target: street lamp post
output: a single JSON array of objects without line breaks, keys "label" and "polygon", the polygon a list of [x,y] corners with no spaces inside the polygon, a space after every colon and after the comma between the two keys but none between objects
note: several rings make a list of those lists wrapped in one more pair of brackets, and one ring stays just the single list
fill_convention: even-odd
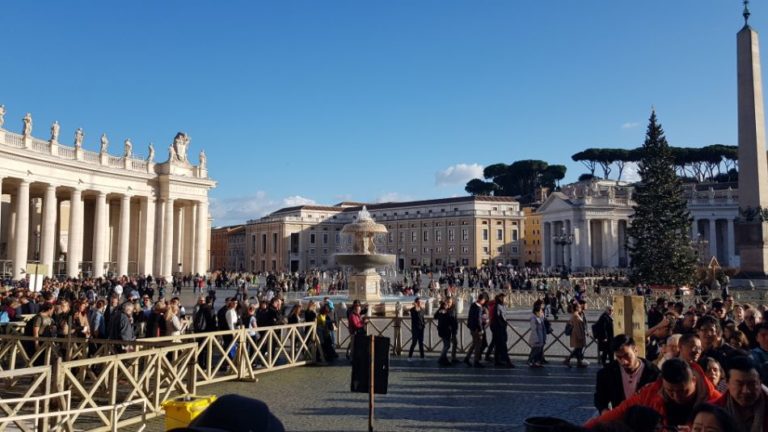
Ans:
[{"label": "street lamp post", "polygon": [[562,247],[562,263],[563,271],[566,272],[570,271],[570,262],[566,266],[565,257],[565,252],[566,246],[573,244],[573,234],[567,233],[565,228],[562,228],[561,233],[553,236],[553,240],[554,244]]}]

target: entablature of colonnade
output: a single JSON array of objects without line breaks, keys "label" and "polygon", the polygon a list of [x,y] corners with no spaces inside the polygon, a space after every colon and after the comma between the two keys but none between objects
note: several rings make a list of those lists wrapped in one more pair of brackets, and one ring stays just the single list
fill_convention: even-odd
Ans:
[{"label": "entablature of colonnade", "polygon": [[206,154],[201,150],[198,165],[192,165],[186,154],[191,140],[185,133],[178,133],[168,151],[168,162],[154,163],[155,149],[150,143],[147,158],[143,159],[134,156],[132,142],[127,138],[123,144],[123,155],[117,156],[108,153],[109,140],[102,134],[99,153],[87,150],[82,147],[84,136],[82,129],[76,131],[72,148],[58,142],[60,126],[56,122],[52,125],[50,139],[46,141],[32,136],[32,117],[28,113],[23,120],[23,132],[19,134],[3,129],[5,108],[0,104],[0,177],[9,180],[13,178],[82,190],[96,190],[107,193],[117,193],[131,195],[154,196],[162,192],[163,184],[175,185],[170,189],[184,198],[206,202],[209,189],[215,187],[216,182],[208,178]]}]

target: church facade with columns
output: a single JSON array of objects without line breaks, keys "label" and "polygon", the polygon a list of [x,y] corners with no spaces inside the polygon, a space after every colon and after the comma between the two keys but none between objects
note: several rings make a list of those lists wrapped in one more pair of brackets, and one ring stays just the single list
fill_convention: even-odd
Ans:
[{"label": "church facade with columns", "polygon": [[147,157],[136,157],[130,138],[125,140],[118,155],[110,154],[108,137],[102,133],[98,152],[83,149],[85,135],[82,129],[76,129],[71,146],[59,141],[59,123],[51,125],[48,140],[34,137],[32,117],[29,113],[23,117],[21,134],[5,129],[5,107],[0,105],[0,243],[0,275],[21,280],[30,265],[36,265],[46,276],[73,277],[98,277],[106,275],[147,275],[168,278],[175,273],[205,273],[208,269],[210,224],[208,192],[217,185],[208,177],[205,152],[200,151],[198,165],[193,165],[187,154],[191,138],[179,132],[168,149],[168,160],[157,164],[153,144],[149,145]]},{"label": "church facade with columns", "polygon": [[[564,186],[561,191],[550,194],[536,212],[541,216],[542,262],[545,269],[559,269],[566,267],[573,271],[625,268],[631,264],[627,246],[627,230],[634,212],[633,188],[631,184],[612,180],[588,181]],[[734,223],[739,215],[738,191],[734,189],[735,183],[713,183],[709,184],[688,184],[684,186],[684,194],[692,220],[691,235],[692,245],[699,255],[700,263],[706,265],[715,256],[722,267],[739,267],[740,261],[735,245]]]}]

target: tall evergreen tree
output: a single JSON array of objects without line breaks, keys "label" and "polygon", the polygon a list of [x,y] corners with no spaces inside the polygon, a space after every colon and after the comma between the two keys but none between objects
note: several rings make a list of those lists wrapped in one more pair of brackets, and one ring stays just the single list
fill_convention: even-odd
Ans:
[{"label": "tall evergreen tree", "polygon": [[654,110],[649,120],[645,141],[640,153],[639,172],[641,180],[637,185],[633,196],[636,202],[631,225],[628,230],[630,240],[628,246],[632,261],[633,279],[640,283],[681,285],[691,282],[694,276],[696,258],[690,241],[691,220],[683,194],[682,181],[677,177],[673,164],[674,160],[662,128],[658,122]]}]

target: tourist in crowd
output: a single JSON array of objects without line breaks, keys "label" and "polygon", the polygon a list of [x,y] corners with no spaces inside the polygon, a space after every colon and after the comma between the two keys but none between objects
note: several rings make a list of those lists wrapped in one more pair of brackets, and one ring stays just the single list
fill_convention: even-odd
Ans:
[{"label": "tourist in crowd", "polygon": [[602,423],[622,420],[631,406],[640,405],[652,408],[661,415],[664,427],[688,426],[695,406],[700,403],[713,401],[721,396],[708,379],[699,381],[693,369],[698,369],[700,373],[704,373],[697,364],[689,364],[679,359],[670,359],[664,363],[661,372],[661,377],[651,384],[644,387],[637,393],[625,400],[617,407],[602,414],[598,417],[587,422],[586,427],[590,428]]},{"label": "tourist in crowd", "polygon": [[335,349],[331,335],[337,329],[333,320],[330,314],[330,309],[326,303],[320,309],[317,319],[317,334],[321,344],[322,351],[327,362],[333,362],[338,356]]},{"label": "tourist in crowd", "polygon": [[594,396],[594,403],[596,408],[601,414],[612,408],[618,407],[623,401],[630,398],[645,385],[656,381],[659,375],[659,370],[649,361],[638,356],[637,349],[634,339],[623,334],[615,336],[610,347],[616,358],[597,372],[596,389]]},{"label": "tourist in crowd", "polygon": [[459,329],[457,306],[453,296],[450,296],[445,299],[446,310],[450,318],[451,340],[451,363],[453,364],[460,363],[457,357],[458,345],[458,337],[457,337]]},{"label": "tourist in crowd", "polygon": [[587,335],[586,328],[586,318],[582,311],[584,304],[581,302],[575,302],[573,305],[573,311],[569,323],[571,327],[570,342],[570,347],[574,349],[569,354],[564,361],[564,363],[567,367],[571,367],[571,359],[576,358],[578,367],[586,367],[590,364],[584,360],[584,355],[583,351],[586,344]]},{"label": "tourist in crowd", "polygon": [[768,385],[768,322],[763,321],[758,327],[757,338],[758,346],[751,350],[750,354],[753,359],[760,374],[763,384]]},{"label": "tourist in crowd", "polygon": [[662,348],[661,353],[653,363],[656,367],[660,369],[663,364],[663,362],[671,358],[675,358],[679,357],[680,353],[680,340],[682,336],[681,334],[673,334],[667,338]]},{"label": "tourist in crowd", "polygon": [[89,327],[91,331],[91,336],[96,339],[103,339],[107,338],[107,329],[105,324],[104,313],[106,306],[106,302],[101,299],[96,301],[94,306],[89,310]]},{"label": "tourist in crowd", "polygon": [[678,319],[675,324],[673,331],[673,334],[677,334],[696,333],[696,325],[698,317],[694,311],[689,310],[684,313],[682,319]]},{"label": "tourist in crowd", "polygon": [[351,359],[350,355],[354,353],[355,340],[357,335],[365,335],[365,327],[366,317],[364,318],[361,313],[362,307],[359,300],[355,300],[349,312],[348,319],[348,327],[350,340],[346,352],[346,359]]},{"label": "tourist in crowd", "polygon": [[600,365],[604,366],[611,362],[613,356],[610,348],[613,337],[613,306],[609,304],[592,327],[593,336],[597,342],[598,354],[598,360]]},{"label": "tourist in crowd", "polygon": [[762,316],[758,309],[750,307],[744,311],[744,320],[737,327],[746,337],[749,345],[749,349],[754,349],[757,345],[757,331],[758,325],[762,320]]},{"label": "tourist in crowd", "polygon": [[678,343],[680,349],[679,358],[688,363],[696,363],[700,360],[703,349],[701,341],[697,334],[688,333],[681,336]]},{"label": "tourist in crowd", "polygon": [[528,366],[534,368],[539,368],[543,367],[543,352],[546,341],[546,336],[547,334],[544,313],[542,306],[542,302],[536,301],[533,306],[530,322],[529,345],[532,347],[528,359]]},{"label": "tourist in crowd", "polygon": [[703,369],[706,365],[706,358],[714,358],[720,365],[725,364],[727,358],[734,349],[722,339],[722,329],[720,325],[720,321],[714,316],[707,315],[701,318],[698,323],[698,334],[701,341],[703,350],[701,358],[699,362]]},{"label": "tourist in crowd", "polygon": [[739,330],[733,330],[728,338],[726,342],[734,348],[738,350],[750,350],[749,342],[745,334]]},{"label": "tourist in crowd", "polygon": [[409,351],[408,359],[412,358],[415,348],[418,345],[421,360],[425,358],[424,349],[424,341],[425,321],[424,310],[420,298],[416,297],[409,312],[411,320],[411,331],[412,335]]},{"label": "tourist in crowd", "polygon": [[293,305],[288,315],[287,320],[287,324],[299,324],[301,319],[302,309],[301,310],[301,305],[297,303],[297,304]]},{"label": "tourist in crowd", "polygon": [[[472,342],[470,346],[467,350],[467,354],[464,360],[464,362],[475,367],[483,368],[483,366],[480,362],[482,357],[484,334],[488,322],[487,311],[485,307],[488,298],[486,293],[480,293],[476,301],[470,306],[470,308],[467,320],[467,325],[472,335]],[[474,357],[474,361],[469,360]]]},{"label": "tourist in crowd", "polygon": [[448,354],[451,344],[452,318],[449,312],[445,301],[441,301],[439,307],[434,316],[434,320],[436,321],[438,335],[441,339],[442,343],[442,350],[438,362],[442,366],[448,366],[452,365],[451,361],[448,358]]},{"label": "tourist in crowd", "polygon": [[713,404],[722,408],[731,416],[736,423],[739,431],[768,431],[768,388],[762,386],[758,367],[750,357],[742,356],[737,356],[729,359],[726,375],[727,389]]},{"label": "tourist in crowd", "polygon": [[80,338],[89,338],[91,334],[88,316],[88,304],[86,300],[82,299],[75,302],[75,309],[72,315],[72,336]]},{"label": "tourist in crowd", "polygon": [[[34,341],[24,340],[22,343],[28,356],[31,357],[39,349],[40,343],[38,338],[51,336],[52,317],[54,306],[49,303],[43,303],[40,307],[38,313],[32,318],[25,323],[24,336],[35,337]],[[44,360],[41,356],[35,364],[36,366]]]},{"label": "tourist in crowd", "polygon": [[178,305],[172,302],[168,307],[165,314],[164,321],[165,326],[166,330],[165,334],[171,336],[178,336],[181,334],[182,326],[181,321],[179,318],[179,309]]},{"label": "tourist in crowd", "polygon": [[491,321],[491,329],[493,334],[494,352],[494,365],[498,367],[515,368],[509,356],[507,344],[508,337],[507,312],[505,304],[506,295],[503,291],[495,297],[495,303],[493,319]]},{"label": "tourist in crowd", "polygon": [[692,414],[691,427],[691,432],[736,432],[749,431],[749,429],[742,429],[738,427],[733,417],[720,407],[708,403],[704,403],[696,406]]},{"label": "tourist in crowd", "polygon": [[[132,319],[134,306],[131,302],[127,302],[122,305],[121,311],[112,319],[109,338],[113,340],[128,342],[136,340]],[[122,353],[128,350],[127,346],[119,345],[115,346],[117,353]]]},{"label": "tourist in crowd", "polygon": [[725,375],[721,364],[717,362],[714,358],[709,357],[705,359],[705,365],[703,368],[705,372],[706,377],[710,380],[716,389],[720,392],[726,391]]}]

